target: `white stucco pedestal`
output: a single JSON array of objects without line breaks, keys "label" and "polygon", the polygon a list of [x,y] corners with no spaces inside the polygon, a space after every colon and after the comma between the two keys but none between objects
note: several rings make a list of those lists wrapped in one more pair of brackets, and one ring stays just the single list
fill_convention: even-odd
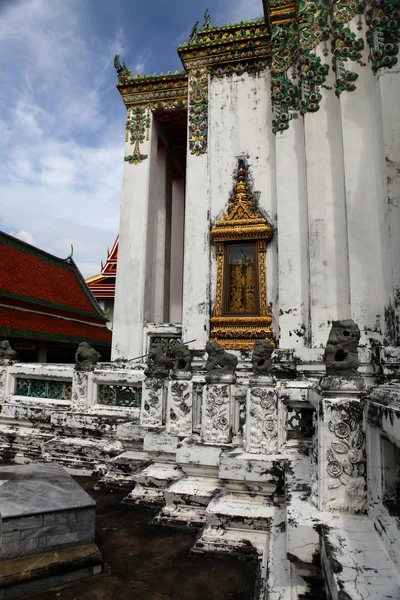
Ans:
[{"label": "white stucco pedestal", "polygon": [[275,389],[275,381],[273,377],[269,376],[256,376],[250,379],[246,402],[246,421],[245,452],[259,454],[257,453],[273,454],[277,452],[278,448],[278,414],[277,395]]},{"label": "white stucco pedestal", "polygon": [[203,396],[202,440],[206,443],[210,443],[225,444],[230,442],[231,435],[230,418],[230,414],[232,387],[236,380],[235,375],[225,374],[219,375],[206,375],[206,385],[204,389]]},{"label": "white stucco pedestal", "polygon": [[363,429],[363,405],[361,399],[365,386],[364,380],[360,377],[348,378],[331,376],[322,379],[319,386],[321,397],[318,407],[318,504],[319,510],[343,510],[355,513],[365,512],[367,499],[366,475],[365,436]]},{"label": "white stucco pedestal", "polygon": [[173,379],[168,384],[167,400],[166,423],[167,432],[181,437],[185,437],[192,434],[192,415],[193,393],[192,373],[188,371],[176,371],[173,375]]},{"label": "white stucco pedestal", "polygon": [[160,427],[163,423],[163,411],[165,392],[165,379],[149,377],[143,381],[141,410],[140,421],[141,426],[146,427]]}]

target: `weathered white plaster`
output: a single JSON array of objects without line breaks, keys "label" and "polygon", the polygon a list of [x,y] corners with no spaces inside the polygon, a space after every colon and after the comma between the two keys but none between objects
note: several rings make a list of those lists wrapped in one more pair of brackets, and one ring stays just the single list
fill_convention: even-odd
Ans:
[{"label": "weathered white plaster", "polygon": [[[315,113],[306,113],[304,121],[307,179],[310,292],[311,346],[325,346],[332,320],[350,318],[350,292],[348,266],[348,258],[343,155],[339,101],[332,91],[323,94],[319,110]],[[317,48],[316,53],[321,56],[324,63],[330,60],[322,56],[322,49]],[[333,86],[333,76],[331,70],[326,83]]]},{"label": "weathered white plaster", "polygon": [[280,348],[301,348],[309,345],[309,272],[308,249],[308,218],[304,132],[304,118],[292,118],[289,129],[276,135],[277,224],[278,228],[277,235],[279,247],[278,258],[279,302],[279,326],[280,330],[279,343]]},{"label": "weathered white plaster", "polygon": [[[379,91],[372,70],[349,61],[349,68],[358,74],[355,91],[349,93],[343,92],[340,97],[345,173],[346,207],[348,234],[348,249],[351,291],[351,316],[359,326],[361,331],[361,344],[366,344],[370,338],[381,340],[384,329],[384,310],[392,290],[392,278],[389,228],[387,218],[387,195],[384,159],[382,124]],[[367,43],[363,53],[363,59],[367,64],[369,49]],[[350,25],[357,34],[356,17]]]}]

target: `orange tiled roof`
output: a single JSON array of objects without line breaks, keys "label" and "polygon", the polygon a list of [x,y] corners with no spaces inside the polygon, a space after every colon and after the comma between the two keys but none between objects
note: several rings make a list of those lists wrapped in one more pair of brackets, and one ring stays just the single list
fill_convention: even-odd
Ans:
[{"label": "orange tiled roof", "polygon": [[4,338],[11,337],[19,337],[28,339],[43,340],[50,340],[78,342],[87,341],[91,343],[107,345],[111,342],[111,331],[104,327],[82,323],[48,315],[43,315],[25,311],[17,310],[7,307],[0,307],[0,336]]},{"label": "orange tiled roof", "polygon": [[0,337],[10,337],[42,340],[67,341],[85,341],[109,346],[111,340],[111,333],[106,326],[106,318],[86,284],[81,274],[72,259],[60,259],[0,231],[0,306]]},{"label": "orange tiled roof", "polygon": [[36,248],[17,239],[0,232],[0,296],[4,296],[82,314],[90,315],[96,318],[104,318],[101,311],[86,285],[74,262],[70,259],[60,259]]}]

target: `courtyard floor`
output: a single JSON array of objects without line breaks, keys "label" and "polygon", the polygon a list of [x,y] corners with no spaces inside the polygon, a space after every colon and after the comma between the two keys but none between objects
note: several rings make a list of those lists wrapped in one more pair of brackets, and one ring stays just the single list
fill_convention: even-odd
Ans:
[{"label": "courtyard floor", "polygon": [[211,557],[188,554],[196,537],[195,533],[148,526],[155,512],[132,508],[121,508],[119,504],[126,492],[93,491],[95,479],[87,477],[75,477],[76,481],[93,497],[97,504],[97,518],[96,541],[104,560],[104,570],[103,574],[56,589],[31,595],[29,599],[38,600],[252,600],[258,565],[226,557],[217,560]]}]

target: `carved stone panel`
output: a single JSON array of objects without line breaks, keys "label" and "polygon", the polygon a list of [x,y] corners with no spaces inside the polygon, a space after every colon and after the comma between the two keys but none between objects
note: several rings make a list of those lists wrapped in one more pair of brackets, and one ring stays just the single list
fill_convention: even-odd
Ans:
[{"label": "carved stone panel", "polygon": [[250,386],[247,393],[246,440],[245,451],[251,453],[258,453],[273,454],[278,451],[278,418],[277,397],[273,387],[255,386]]},{"label": "carved stone panel", "polygon": [[91,378],[92,374],[88,371],[80,371],[74,370],[72,384],[72,397],[71,406],[74,411],[82,412],[87,409],[88,388],[89,382],[89,375]]},{"label": "carved stone panel", "polygon": [[157,427],[163,425],[163,408],[165,383],[163,379],[155,378],[147,378],[143,381],[142,396],[142,400],[140,424],[145,427]]},{"label": "carved stone panel", "polygon": [[231,385],[214,383],[215,384],[207,384],[204,389],[203,398],[203,411],[202,434],[203,441],[207,443],[229,443],[231,435],[230,426]]},{"label": "carved stone panel", "polygon": [[174,380],[169,382],[168,387],[167,403],[166,424],[167,432],[173,434],[180,436],[184,436],[191,435],[192,431],[192,414],[193,392],[193,385],[191,381]]},{"label": "carved stone panel", "polygon": [[0,403],[5,401],[6,399],[6,383],[7,371],[7,367],[5,366],[0,365]]},{"label": "carved stone panel", "polygon": [[320,415],[319,430],[319,496],[320,509],[337,510],[344,510],[356,513],[365,512],[367,499],[366,470],[365,437],[363,429],[363,411],[360,400],[322,399],[323,409],[319,411]]}]

